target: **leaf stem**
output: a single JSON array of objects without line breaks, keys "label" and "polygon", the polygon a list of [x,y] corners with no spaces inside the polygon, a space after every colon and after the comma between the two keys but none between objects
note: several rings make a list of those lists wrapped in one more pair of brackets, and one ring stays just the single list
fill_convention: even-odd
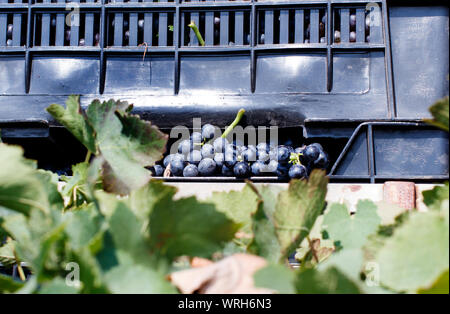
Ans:
[{"label": "leaf stem", "polygon": [[92,153],[89,149],[88,151],[85,159],[85,162],[89,163],[90,159],[92,155]]},{"label": "leaf stem", "polygon": [[199,31],[198,27],[195,25],[194,21],[190,21],[192,22],[187,26],[189,27],[193,30],[201,46],[205,46],[205,43],[203,38]]},{"label": "leaf stem", "polygon": [[228,135],[240,121],[245,113],[245,111],[244,109],[240,109],[236,116],[235,120],[233,122],[230,126],[228,126],[224,133],[223,133],[221,137],[224,138],[226,138]]},{"label": "leaf stem", "polygon": [[18,272],[19,276],[22,281],[25,281],[26,279],[23,269],[21,265],[21,263],[17,256],[15,249],[13,249],[14,259],[15,257]]}]

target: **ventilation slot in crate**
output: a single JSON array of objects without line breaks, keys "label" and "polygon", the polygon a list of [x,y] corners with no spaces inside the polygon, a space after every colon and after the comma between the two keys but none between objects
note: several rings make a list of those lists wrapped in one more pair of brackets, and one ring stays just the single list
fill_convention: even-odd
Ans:
[{"label": "ventilation slot in crate", "polygon": [[58,12],[54,13],[38,13],[35,15],[34,46],[48,47],[53,46],[99,46],[100,38],[100,14],[95,12],[81,12],[77,15],[69,15],[69,12]]},{"label": "ventilation slot in crate", "polygon": [[113,4],[116,3],[122,3],[145,2],[175,2],[175,0],[105,0],[105,3]]},{"label": "ventilation slot in crate", "polygon": [[25,13],[18,13],[16,12],[12,13],[0,12],[0,47],[17,47],[24,46],[26,42],[26,32],[27,18]]},{"label": "ventilation slot in crate", "polygon": [[[42,4],[42,3],[46,4],[49,3],[73,3],[71,4],[78,3],[99,3],[102,1],[100,0],[33,0],[33,3]],[[27,2],[29,1],[25,1],[23,2]]]},{"label": "ventilation slot in crate", "polygon": [[334,28],[333,39],[334,43],[382,43],[381,24],[381,13],[379,8],[371,7],[369,11],[362,7],[360,8],[342,8],[334,10]]},{"label": "ventilation slot in crate", "polygon": [[173,27],[174,23],[174,12],[162,12],[153,12],[137,13],[133,12],[119,13],[112,13],[108,15],[108,38],[107,45],[110,47],[125,47],[123,46],[135,47],[144,44],[148,46],[154,46],[169,47],[174,45]]},{"label": "ventilation slot in crate", "polygon": [[319,43],[324,44],[328,43],[326,34],[327,28],[327,17],[325,8],[312,8],[310,9],[283,9],[277,10],[265,9],[258,12],[258,36],[257,41],[258,45],[289,44],[315,44]]},{"label": "ventilation slot in crate", "polygon": [[181,44],[184,46],[198,46],[200,45],[197,37],[192,29],[188,26],[192,21],[198,28],[206,46],[249,46],[251,41],[250,34],[250,10],[235,10],[231,11],[221,10],[220,12],[216,11],[183,12],[181,16],[181,23],[182,27],[181,38]]},{"label": "ventilation slot in crate", "polygon": [[28,3],[28,0],[0,0],[0,4],[7,3],[13,3],[20,4],[18,3],[24,4]]}]

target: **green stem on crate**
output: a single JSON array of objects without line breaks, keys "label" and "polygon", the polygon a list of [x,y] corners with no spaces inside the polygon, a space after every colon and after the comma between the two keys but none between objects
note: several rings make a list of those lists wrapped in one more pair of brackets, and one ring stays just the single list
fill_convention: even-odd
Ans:
[{"label": "green stem on crate", "polygon": [[190,21],[192,22],[187,26],[189,27],[193,30],[199,42],[200,46],[205,46],[205,43],[203,38],[199,31],[198,27],[195,25],[194,21]]},{"label": "green stem on crate", "polygon": [[244,109],[240,109],[236,116],[236,117],[232,124],[226,128],[225,132],[223,133],[221,137],[224,138],[226,138],[228,135],[240,121],[245,113],[245,111]]}]

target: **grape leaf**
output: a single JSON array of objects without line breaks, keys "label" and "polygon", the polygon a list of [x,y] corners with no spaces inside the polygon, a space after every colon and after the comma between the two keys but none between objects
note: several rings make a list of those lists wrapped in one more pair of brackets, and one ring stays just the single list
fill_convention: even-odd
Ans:
[{"label": "grape leaf", "polygon": [[255,272],[254,277],[254,283],[255,287],[266,288],[277,292],[283,294],[291,294],[295,293],[295,287],[296,273],[283,265],[275,264],[271,264]]},{"label": "grape leaf", "polygon": [[164,276],[149,267],[140,264],[138,265],[121,265],[112,269],[106,273],[105,278],[107,286],[112,293],[127,294],[148,294],[152,293],[165,294],[171,294],[176,293],[176,289],[164,278]]},{"label": "grape leaf", "polygon": [[442,273],[430,287],[426,288],[422,288],[418,290],[419,295],[420,294],[449,294],[449,270],[447,269],[446,271]]},{"label": "grape leaf", "polygon": [[129,107],[127,103],[110,100],[106,102],[93,101],[87,110],[88,121],[93,127],[96,133],[96,138],[99,149],[104,159],[103,168],[103,182],[105,191],[121,194],[126,194],[147,184],[150,179],[151,173],[143,167],[151,166],[162,157],[167,141],[167,136],[161,132],[149,122],[142,121],[137,116],[133,116],[128,114]]},{"label": "grape leaf", "polygon": [[5,266],[7,266],[12,265],[16,263],[16,260],[14,255],[14,251],[15,241],[10,239],[8,239],[5,244],[0,247],[0,263]]},{"label": "grape leaf", "polygon": [[66,183],[62,190],[61,194],[68,199],[65,209],[81,206],[84,202],[90,202],[91,200],[89,196],[87,184],[87,178],[89,166],[89,162],[82,162],[72,166],[72,177],[61,177],[62,181],[65,181]]},{"label": "grape leaf", "polygon": [[296,284],[296,292],[300,294],[359,294],[361,292],[356,283],[349,278],[335,267],[330,267],[323,271],[319,271],[315,269],[307,269],[300,272],[297,277]]},{"label": "grape leaf", "polygon": [[251,216],[256,210],[258,206],[258,197],[249,185],[246,185],[241,191],[219,192],[214,192],[212,196],[206,200],[206,202],[213,203],[218,211],[223,213],[231,219],[242,226],[241,231],[248,234],[251,234]]},{"label": "grape leaf", "polygon": [[423,191],[423,201],[427,206],[429,208],[433,210],[440,210],[443,202],[448,202],[449,198],[449,183],[447,182],[442,186],[435,186],[433,189],[429,190]]},{"label": "grape leaf", "polygon": [[86,121],[82,113],[79,101],[79,96],[71,95],[66,102],[66,108],[60,105],[54,104],[50,105],[47,110],[56,120],[64,126],[91,152],[95,154],[97,150],[96,149],[94,133],[92,128]]},{"label": "grape leaf", "polygon": [[253,231],[254,235],[253,240],[249,246],[249,250],[255,254],[265,257],[271,262],[279,262],[286,258],[296,249],[311,230],[317,218],[322,212],[325,205],[326,186],[328,181],[323,171],[313,171],[308,181],[302,180],[292,180],[287,190],[282,191],[277,188],[267,187],[255,188],[262,203],[253,217]]},{"label": "grape leaf", "polygon": [[0,293],[2,294],[9,293],[13,293],[17,291],[23,287],[23,283],[18,282],[11,278],[11,277],[0,274]]},{"label": "grape leaf", "polygon": [[365,200],[360,200],[357,205],[357,212],[352,216],[345,205],[336,203],[332,204],[325,215],[323,223],[323,228],[339,247],[346,249],[361,248],[366,241],[369,235],[375,233],[381,222],[381,220],[377,213],[377,207],[371,201]]},{"label": "grape leaf", "polygon": [[226,215],[215,210],[214,205],[205,203],[198,202],[194,197],[173,200],[170,194],[156,202],[150,216],[150,242],[153,253],[171,260],[176,257],[185,255],[210,258],[213,253],[218,251],[222,248],[226,242],[231,240],[238,229],[239,225],[230,220]]},{"label": "grape leaf", "polygon": [[33,208],[37,208],[46,212],[50,207],[57,208],[62,204],[62,199],[58,192],[54,176],[50,176],[48,172],[40,171],[36,171],[35,164],[23,158],[23,150],[19,147],[0,144],[0,178],[0,206],[12,210],[28,215]]},{"label": "grape leaf", "polygon": [[410,216],[408,220],[395,230],[393,236],[387,239],[384,246],[378,253],[376,259],[380,266],[380,280],[382,284],[396,291],[403,291],[414,292],[423,287],[431,286],[436,278],[444,271],[448,269],[449,261],[449,236],[448,207],[440,212],[432,211],[425,213],[420,213],[416,212]]},{"label": "grape leaf", "polygon": [[261,203],[255,213],[252,217],[252,224],[253,238],[247,249],[251,253],[263,257],[272,263],[276,263],[280,261],[281,257],[282,257],[280,244],[277,237],[275,227],[273,222],[267,215],[263,207],[264,203]]},{"label": "grape leaf", "polygon": [[432,115],[434,119],[433,120],[427,119],[424,121],[426,122],[437,127],[449,132],[449,98],[448,96],[438,101],[432,106],[428,109]]},{"label": "grape leaf", "polygon": [[39,290],[39,294],[77,294],[79,290],[78,289],[77,287],[68,285],[67,284],[64,279],[63,279],[59,277],[56,277],[50,281],[43,284],[42,285]]},{"label": "grape leaf", "polygon": [[164,198],[173,198],[177,192],[177,188],[164,184],[163,181],[155,180],[151,180],[148,184],[141,188],[137,190],[131,192],[128,199],[124,200],[128,206],[138,218],[142,221],[144,225],[148,225],[150,214],[154,207],[156,203],[160,200]]},{"label": "grape leaf", "polygon": [[311,231],[317,218],[321,215],[325,207],[325,198],[327,191],[328,180],[324,172],[314,170],[307,181],[303,180],[292,180],[287,191],[284,191],[279,194],[276,210],[274,214],[274,221],[278,238],[281,246],[283,257],[286,258],[298,247],[303,240]]}]

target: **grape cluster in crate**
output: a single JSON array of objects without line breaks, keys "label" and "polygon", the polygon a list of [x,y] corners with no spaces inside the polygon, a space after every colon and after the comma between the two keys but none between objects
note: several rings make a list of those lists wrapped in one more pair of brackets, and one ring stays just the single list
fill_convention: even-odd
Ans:
[{"label": "grape cluster in crate", "polygon": [[151,170],[154,176],[197,177],[212,177],[210,176],[243,178],[276,176],[282,179],[295,179],[307,178],[312,169],[317,168],[325,169],[328,165],[328,156],[321,145],[317,143],[295,148],[288,145],[282,145],[270,144],[263,142],[256,145],[245,145],[239,141],[230,142],[224,137],[215,138],[215,127],[210,124],[205,124],[200,132],[193,132],[188,139],[183,140],[178,144],[177,152],[167,155],[161,163],[154,166]]}]

